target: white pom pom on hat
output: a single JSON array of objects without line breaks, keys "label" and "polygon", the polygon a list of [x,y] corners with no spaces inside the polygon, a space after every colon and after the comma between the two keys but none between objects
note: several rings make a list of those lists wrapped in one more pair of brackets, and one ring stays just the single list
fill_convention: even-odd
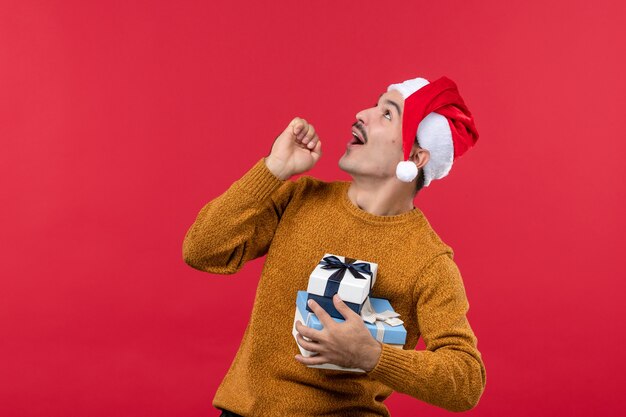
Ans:
[{"label": "white pom pom on hat", "polygon": [[454,160],[475,144],[478,138],[478,134],[472,116],[460,95],[456,84],[444,76],[431,83],[426,79],[418,77],[401,83],[389,85],[387,91],[395,90],[399,91],[405,100],[403,115],[402,129],[404,160],[399,163],[396,169],[396,177],[403,182],[411,182],[417,177],[418,171],[417,167],[409,158],[416,136],[421,147],[428,150],[430,154],[430,159],[424,167],[424,186],[428,186],[432,180],[443,178],[449,173]]},{"label": "white pom pom on hat", "polygon": [[410,182],[417,177],[418,173],[418,169],[416,164],[412,161],[402,161],[397,164],[396,170],[396,174],[397,178],[404,182]]}]

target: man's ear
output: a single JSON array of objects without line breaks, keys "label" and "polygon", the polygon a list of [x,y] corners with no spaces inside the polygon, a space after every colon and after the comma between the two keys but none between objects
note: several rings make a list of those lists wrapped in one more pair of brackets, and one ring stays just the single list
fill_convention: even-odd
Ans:
[{"label": "man's ear", "polygon": [[414,162],[418,168],[422,168],[429,161],[430,157],[430,152],[427,150],[420,147],[416,144],[414,144],[410,154],[409,160]]}]

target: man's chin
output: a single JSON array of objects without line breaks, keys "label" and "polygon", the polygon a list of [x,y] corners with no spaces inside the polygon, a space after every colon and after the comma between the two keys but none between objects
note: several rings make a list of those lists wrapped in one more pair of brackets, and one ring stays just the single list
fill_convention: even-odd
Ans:
[{"label": "man's chin", "polygon": [[352,170],[350,168],[350,164],[346,160],[348,151],[345,152],[343,156],[339,159],[338,164],[338,165],[341,170],[350,174]]}]

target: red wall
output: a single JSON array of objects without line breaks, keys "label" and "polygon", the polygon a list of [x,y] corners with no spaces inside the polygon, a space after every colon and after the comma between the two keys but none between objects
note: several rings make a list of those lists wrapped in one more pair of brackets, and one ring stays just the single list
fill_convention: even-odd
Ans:
[{"label": "red wall", "polygon": [[[457,82],[481,133],[477,146],[457,161],[450,175],[422,192],[416,200],[442,238],[454,248],[471,305],[469,316],[487,367],[487,388],[479,405],[467,415],[494,416],[615,415],[621,412],[624,381],[624,267],[625,142],[622,131],[626,96],[624,53],[626,3],[619,1],[572,2],[568,1],[493,2],[337,1],[252,3],[195,1],[0,1],[0,227],[2,231],[0,309],[0,416],[217,416],[210,402],[235,353],[249,316],[263,260],[253,261],[234,277],[199,273],[183,263],[180,243],[201,206],[222,192],[268,151],[274,138],[296,114],[313,122],[324,143],[324,157],[309,174],[328,180],[349,178],[336,167],[357,111],[372,104],[388,84],[421,75],[433,79],[445,74]],[[393,415],[439,416],[449,413],[395,393],[388,402]]]}]

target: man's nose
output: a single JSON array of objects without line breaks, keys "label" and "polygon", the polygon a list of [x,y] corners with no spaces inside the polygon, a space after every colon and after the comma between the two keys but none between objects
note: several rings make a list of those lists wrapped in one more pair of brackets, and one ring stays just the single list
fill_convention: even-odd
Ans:
[{"label": "man's nose", "polygon": [[357,121],[359,121],[364,124],[366,124],[367,116],[367,110],[360,110],[355,116]]}]

